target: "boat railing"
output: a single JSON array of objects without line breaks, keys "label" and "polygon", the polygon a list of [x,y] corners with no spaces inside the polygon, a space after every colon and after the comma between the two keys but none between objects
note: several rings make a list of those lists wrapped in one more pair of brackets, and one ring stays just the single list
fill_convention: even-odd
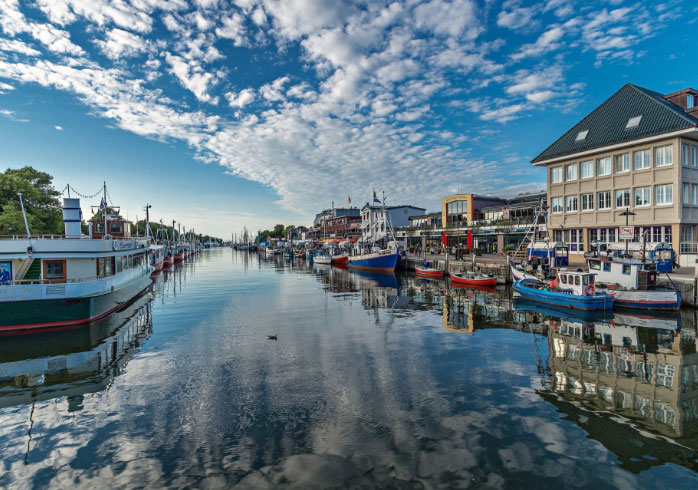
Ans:
[{"label": "boat railing", "polygon": [[[33,240],[39,239],[60,240],[68,239],[71,240],[85,240],[89,239],[96,240],[101,240],[104,238],[91,238],[85,234],[78,238],[68,238],[64,235],[58,234],[38,234],[36,235],[32,234],[30,238],[25,234],[23,235],[0,235],[0,240],[27,240],[31,238]],[[131,241],[141,239],[145,239],[145,237],[115,237],[110,237],[105,240],[119,241]]]},{"label": "boat railing", "polygon": [[0,286],[18,286],[35,285],[50,284],[51,281],[43,279],[24,279],[20,280],[14,280],[4,281],[0,282]]}]

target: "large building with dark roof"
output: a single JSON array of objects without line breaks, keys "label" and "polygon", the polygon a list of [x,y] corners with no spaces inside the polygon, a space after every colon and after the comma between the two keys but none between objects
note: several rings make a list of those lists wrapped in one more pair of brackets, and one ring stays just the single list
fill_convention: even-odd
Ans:
[{"label": "large building with dark roof", "polygon": [[554,240],[569,243],[571,255],[580,258],[593,242],[620,242],[619,227],[626,224],[625,211],[630,211],[629,224],[634,226],[635,242],[643,235],[649,243],[669,242],[687,265],[696,254],[698,210],[698,91],[690,88],[665,95],[631,84],[626,84],[532,160],[532,164],[546,168],[547,176],[548,228]]}]

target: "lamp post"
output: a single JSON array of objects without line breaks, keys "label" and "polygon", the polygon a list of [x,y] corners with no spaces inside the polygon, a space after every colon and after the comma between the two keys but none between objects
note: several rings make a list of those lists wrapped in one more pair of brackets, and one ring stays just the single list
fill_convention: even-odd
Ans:
[{"label": "lamp post", "polygon": [[[629,216],[634,216],[637,214],[629,210],[629,206],[625,208],[627,209],[619,214],[621,216],[625,216],[626,218],[626,226],[630,225],[629,224]],[[628,247],[629,247],[628,242],[628,238],[624,241],[626,242],[625,253],[625,254],[627,258],[629,252]]]}]

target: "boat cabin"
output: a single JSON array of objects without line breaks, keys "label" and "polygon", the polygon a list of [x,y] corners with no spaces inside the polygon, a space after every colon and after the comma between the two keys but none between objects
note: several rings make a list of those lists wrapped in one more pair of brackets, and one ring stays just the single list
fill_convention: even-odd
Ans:
[{"label": "boat cabin", "polygon": [[[107,234],[107,238],[131,238],[130,223],[128,220],[115,219],[113,220],[107,220],[107,225],[108,229]],[[90,221],[91,229],[91,238],[100,239],[105,237],[104,226],[105,224],[103,219],[99,220]]]},{"label": "boat cabin", "polygon": [[567,292],[576,296],[587,296],[593,294],[593,292],[595,281],[595,274],[586,272],[567,270],[563,269],[558,272],[556,287],[563,292]]},{"label": "boat cabin", "polygon": [[540,259],[546,263],[550,263],[552,267],[565,267],[569,265],[569,247],[563,243],[542,241],[535,241],[529,245],[527,252],[529,264],[534,259]]},{"label": "boat cabin", "polygon": [[587,262],[590,272],[596,273],[598,282],[605,284],[614,284],[630,290],[645,290],[656,288],[657,266],[654,262],[645,262],[633,259],[628,259],[592,257],[587,259]]},{"label": "boat cabin", "polygon": [[[650,261],[656,263],[656,272],[671,272],[674,268],[678,267],[677,260],[677,255],[670,243],[663,242],[652,244],[637,242],[623,243],[615,242],[605,243],[597,241],[591,243],[589,256],[593,257],[626,258],[631,258],[637,260],[641,260]],[[626,255],[626,246],[628,251]]]}]

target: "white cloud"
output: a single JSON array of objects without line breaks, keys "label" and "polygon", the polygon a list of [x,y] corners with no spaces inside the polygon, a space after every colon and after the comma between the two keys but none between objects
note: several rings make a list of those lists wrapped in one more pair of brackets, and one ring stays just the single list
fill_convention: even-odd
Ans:
[{"label": "white cloud", "polygon": [[236,94],[233,92],[229,92],[225,94],[230,106],[236,108],[241,108],[253,102],[255,98],[255,94],[253,89],[245,89]]},{"label": "white cloud", "polygon": [[244,18],[239,13],[234,12],[223,18],[221,27],[216,28],[216,35],[220,37],[232,40],[235,46],[243,46],[247,44],[246,33],[244,22]]},{"label": "white cloud", "polygon": [[455,37],[463,36],[468,39],[474,39],[481,33],[483,29],[477,16],[477,8],[473,0],[431,0],[430,2],[419,4],[414,10],[415,25],[421,29],[428,29],[439,35],[449,35]]},{"label": "white cloud", "polygon": [[185,88],[192,92],[199,101],[206,102],[217,103],[216,99],[209,94],[209,90],[217,81],[216,77],[212,73],[206,72],[196,60],[186,60],[182,57],[166,53],[165,56],[166,61],[171,67],[171,71]]},{"label": "white cloud", "polygon": [[563,28],[559,26],[552,26],[542,34],[540,36],[535,43],[523,45],[517,52],[512,55],[512,58],[516,60],[520,60],[528,57],[539,56],[559,48],[562,46],[561,40],[565,33]]},{"label": "white cloud", "polygon": [[127,31],[117,28],[113,28],[107,32],[106,39],[97,41],[100,48],[107,56],[113,59],[117,59],[123,57],[133,56],[146,51],[148,47],[147,43],[140,37]]},{"label": "white cloud", "polygon": [[285,99],[283,92],[282,94],[283,86],[291,79],[286,76],[277,79],[270,84],[266,84],[259,88],[259,92],[263,98],[269,101],[281,101]]},{"label": "white cloud", "polygon": [[10,91],[15,89],[15,87],[9,84],[2,82],[0,82],[0,91]]},{"label": "white cloud", "polygon": [[59,125],[55,125],[54,128],[58,131],[63,131],[63,127]]},{"label": "white cloud", "polygon": [[538,13],[539,9],[538,5],[527,7],[523,7],[520,0],[506,0],[503,5],[497,17],[497,25],[506,28],[513,30],[528,30],[538,25],[538,21],[534,18]]},{"label": "white cloud", "polygon": [[40,52],[29,45],[23,42],[18,40],[0,39],[0,50],[5,51],[14,52],[29,56],[36,56],[40,54]]}]

